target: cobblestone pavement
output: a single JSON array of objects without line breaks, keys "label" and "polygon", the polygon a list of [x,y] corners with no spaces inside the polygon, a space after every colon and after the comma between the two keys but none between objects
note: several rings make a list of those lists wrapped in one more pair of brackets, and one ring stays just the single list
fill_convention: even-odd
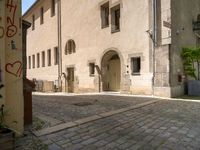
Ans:
[{"label": "cobblestone pavement", "polygon": [[[94,95],[86,96],[88,95],[74,96],[42,96],[34,95],[33,98],[33,110],[34,116],[36,116],[45,121],[49,122],[50,126],[54,126],[62,123],[72,121],[102,113],[120,109],[121,108],[125,108],[129,106],[136,105],[140,103],[144,103],[144,102],[152,100],[152,98],[127,97],[123,96],[98,95]],[[86,104],[86,106],[77,106],[77,104],[79,105]]]},{"label": "cobblestone pavement", "polygon": [[43,142],[49,145],[49,149],[52,150],[66,149],[67,150],[134,150],[138,149],[145,150],[149,150],[154,149],[163,150],[167,149],[172,150],[186,150],[184,149],[193,150],[200,150],[200,103],[196,102],[172,101],[163,100],[157,103],[133,110],[128,111],[105,118],[91,122],[85,124],[48,135],[40,137]]}]

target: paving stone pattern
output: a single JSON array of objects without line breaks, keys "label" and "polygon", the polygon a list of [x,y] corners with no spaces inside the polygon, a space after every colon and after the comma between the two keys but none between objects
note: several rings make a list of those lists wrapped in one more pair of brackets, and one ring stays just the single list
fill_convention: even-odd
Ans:
[{"label": "paving stone pattern", "polygon": [[[83,118],[92,116],[98,114],[115,110],[132,106],[152,100],[152,98],[139,98],[135,97],[115,96],[104,95],[78,96],[38,96],[34,95],[33,98],[33,110],[34,116],[36,116],[43,120],[48,121],[51,125],[49,126],[55,126],[55,125],[63,123],[77,120]],[[85,106],[78,106],[74,104],[80,103],[84,103],[82,102],[91,103],[91,105]]]},{"label": "paving stone pattern", "polygon": [[163,101],[143,107],[138,109],[132,110],[118,114],[105,118],[91,122],[85,124],[48,135],[40,137],[43,142],[48,145],[50,150],[62,149],[71,150],[134,150],[138,149],[143,150],[149,150],[153,149],[162,150],[200,150],[200,103],[192,102],[175,101],[171,101],[163,100]]}]

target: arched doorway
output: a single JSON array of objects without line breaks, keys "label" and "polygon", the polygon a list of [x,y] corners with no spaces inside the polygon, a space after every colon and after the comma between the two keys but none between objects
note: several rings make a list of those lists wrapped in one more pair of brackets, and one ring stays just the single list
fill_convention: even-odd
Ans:
[{"label": "arched doorway", "polygon": [[102,87],[103,91],[120,91],[121,75],[121,61],[119,56],[117,52],[112,50],[105,53],[105,54],[102,59],[101,65],[102,75]]}]

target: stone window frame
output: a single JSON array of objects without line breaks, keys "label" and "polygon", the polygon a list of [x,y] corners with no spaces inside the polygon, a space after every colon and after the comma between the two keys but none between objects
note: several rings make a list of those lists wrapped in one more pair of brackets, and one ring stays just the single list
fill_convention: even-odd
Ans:
[{"label": "stone window frame", "polygon": [[[140,75],[141,73],[141,57],[131,57],[131,74],[134,75]],[[135,69],[134,66],[134,62],[136,62],[137,67]]]},{"label": "stone window frame", "polygon": [[[104,3],[100,5],[100,9],[101,21],[101,28],[103,29],[109,27],[110,23],[110,3],[111,2],[108,1],[104,2]],[[106,10],[107,8],[108,10],[107,11],[109,12],[106,12]]]},{"label": "stone window frame", "polygon": [[[89,75],[90,77],[94,77],[96,72],[95,70],[96,60],[89,60],[87,64],[89,68]],[[90,68],[93,67],[95,68]],[[92,70],[93,70],[93,71],[92,72]]]},{"label": "stone window frame", "polygon": [[[143,67],[144,57],[143,53],[132,53],[134,54],[129,54],[128,57],[128,61],[130,65],[130,71],[132,76],[140,76],[142,72],[143,68],[142,65]],[[135,58],[140,58],[140,72],[134,73],[132,67],[133,69],[132,59]]]},{"label": "stone window frame", "polygon": [[[111,10],[110,9],[111,15],[111,33],[115,33],[120,32],[121,28],[121,3],[118,3],[116,4],[110,8]],[[116,15],[115,17],[116,13],[117,10],[119,10],[119,28],[116,28]]]}]

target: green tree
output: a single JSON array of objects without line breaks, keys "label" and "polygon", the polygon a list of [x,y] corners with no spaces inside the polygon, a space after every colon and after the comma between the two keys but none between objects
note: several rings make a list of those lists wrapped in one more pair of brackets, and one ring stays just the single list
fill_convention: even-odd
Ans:
[{"label": "green tree", "polygon": [[181,54],[184,61],[184,69],[186,74],[191,77],[195,79],[196,80],[200,80],[200,47],[196,47],[198,48],[183,48],[182,50],[182,54]]}]

